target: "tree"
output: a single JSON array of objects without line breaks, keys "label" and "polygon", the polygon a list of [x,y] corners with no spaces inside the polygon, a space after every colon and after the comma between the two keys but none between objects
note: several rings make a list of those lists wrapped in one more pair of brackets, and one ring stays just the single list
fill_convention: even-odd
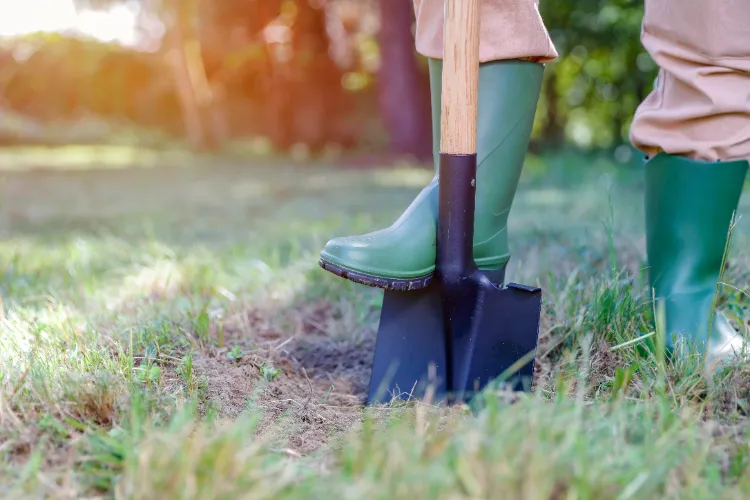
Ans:
[{"label": "tree", "polygon": [[581,0],[574,2],[563,0],[545,0],[540,3],[540,11],[560,55],[560,59],[548,67],[545,80],[544,103],[548,113],[542,119],[542,141],[548,144],[561,145],[564,139],[572,138],[566,132],[571,123],[573,130],[588,129],[586,145],[596,147],[608,147],[620,145],[626,138],[626,128],[638,104],[644,97],[655,76],[655,67],[640,42],[640,29],[643,13],[643,2],[632,0]]},{"label": "tree", "polygon": [[381,64],[378,77],[379,103],[382,117],[388,136],[390,152],[400,154],[412,154],[421,159],[429,158],[432,154],[432,141],[430,112],[429,89],[425,82],[424,72],[420,70],[414,48],[415,43],[412,31],[414,16],[412,2],[403,0],[380,0],[380,26],[379,39],[381,58]]},{"label": "tree", "polygon": [[[165,31],[163,50],[172,70],[174,86],[180,102],[186,134],[192,147],[197,150],[201,150],[218,146],[222,138],[220,133],[221,125],[217,110],[214,105],[213,92],[208,82],[202,56],[200,37],[200,18],[201,0],[140,0],[139,5],[144,15],[157,15],[164,23]],[[81,7],[105,9],[124,0],[75,0]]]}]

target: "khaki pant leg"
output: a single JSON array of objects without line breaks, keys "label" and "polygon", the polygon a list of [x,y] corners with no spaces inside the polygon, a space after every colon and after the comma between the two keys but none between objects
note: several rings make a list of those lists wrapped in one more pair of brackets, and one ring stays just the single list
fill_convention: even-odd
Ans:
[{"label": "khaki pant leg", "polygon": [[750,159],[750,0],[646,0],[641,41],[660,69],[656,86],[636,111],[630,133],[630,138],[633,145],[650,156],[662,152],[707,161]]},{"label": "khaki pant leg", "polygon": [[[498,60],[521,59],[543,62],[548,62],[557,58],[557,53],[539,13],[538,6],[539,0],[480,0],[480,46],[479,53],[480,63]],[[444,0],[414,0],[416,19],[416,48],[419,53],[428,58],[442,59],[443,45]]]}]

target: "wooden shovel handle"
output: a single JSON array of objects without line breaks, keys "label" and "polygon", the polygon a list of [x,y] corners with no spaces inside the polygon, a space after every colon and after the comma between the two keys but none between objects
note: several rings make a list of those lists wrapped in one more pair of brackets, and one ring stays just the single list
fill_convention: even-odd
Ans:
[{"label": "wooden shovel handle", "polygon": [[444,38],[442,85],[441,153],[446,154],[476,154],[479,53],[479,0],[445,0]]}]

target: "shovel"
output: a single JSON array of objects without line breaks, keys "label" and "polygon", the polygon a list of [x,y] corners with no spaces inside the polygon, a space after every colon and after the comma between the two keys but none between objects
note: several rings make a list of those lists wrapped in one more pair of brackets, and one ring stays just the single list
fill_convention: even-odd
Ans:
[{"label": "shovel", "polygon": [[439,205],[435,278],[425,288],[407,291],[385,291],[367,400],[368,404],[381,404],[396,398],[430,398],[451,404],[466,402],[489,384],[504,382],[514,390],[529,390],[534,366],[534,354],[537,346],[541,304],[541,289],[512,283],[504,284],[504,271],[480,272],[473,259],[473,244],[477,159],[476,151],[479,50],[479,0],[446,0],[445,7],[441,140],[439,174]]}]

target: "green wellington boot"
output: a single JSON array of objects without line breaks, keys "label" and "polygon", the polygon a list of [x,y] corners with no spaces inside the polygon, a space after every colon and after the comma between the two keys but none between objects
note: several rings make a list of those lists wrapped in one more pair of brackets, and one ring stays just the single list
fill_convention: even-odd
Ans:
[{"label": "green wellington boot", "polygon": [[[477,179],[474,251],[475,262],[483,270],[502,269],[509,259],[507,235],[507,220],[519,180],[532,129],[543,76],[544,65],[532,62],[511,60],[491,62],[480,65],[478,99],[477,150]],[[338,238],[329,241],[321,253],[320,265],[328,271],[358,283],[393,290],[420,289],[428,284],[435,270],[438,208],[438,172],[439,159],[442,61],[430,59],[429,63],[432,103],[433,150],[435,154],[435,177],[421,192],[396,222],[387,228],[364,235]]]},{"label": "green wellington boot", "polygon": [[656,308],[663,311],[667,350],[671,353],[691,352],[704,353],[706,364],[715,366],[727,360],[744,347],[744,340],[721,313],[714,311],[714,300],[723,261],[728,234],[733,215],[738,206],[748,166],[747,161],[709,163],[661,153],[652,158],[646,165],[646,230],[650,285],[656,299]]}]

